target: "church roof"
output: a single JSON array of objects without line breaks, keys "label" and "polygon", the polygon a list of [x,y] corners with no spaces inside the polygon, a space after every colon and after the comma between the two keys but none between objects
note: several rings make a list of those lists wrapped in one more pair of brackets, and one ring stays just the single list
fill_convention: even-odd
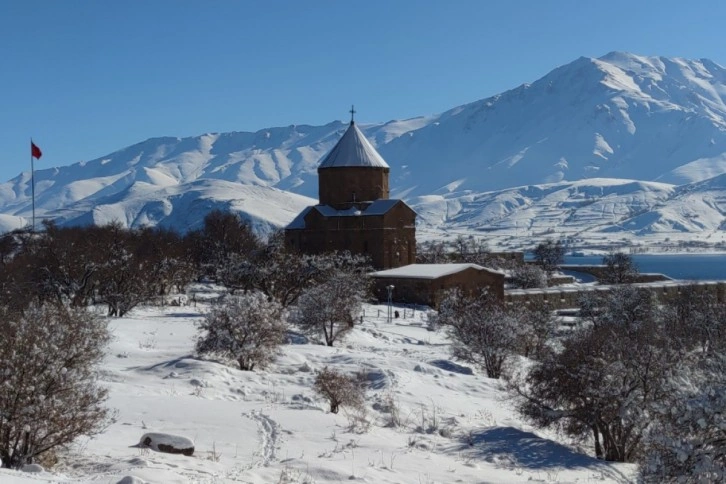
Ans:
[{"label": "church roof", "polygon": [[370,275],[377,278],[392,278],[415,279],[437,279],[441,277],[457,273],[470,268],[482,271],[504,275],[503,272],[492,270],[473,263],[449,263],[447,264],[412,264],[396,268],[371,273]]},{"label": "church roof", "polygon": [[352,120],[350,125],[339,141],[325,157],[318,168],[351,167],[365,167],[388,168],[389,166],[358,128]]},{"label": "church roof", "polygon": [[360,217],[385,215],[388,211],[402,200],[397,199],[381,199],[371,203],[362,210],[353,207],[343,210],[339,210],[327,205],[318,205],[305,208],[285,229],[303,229],[306,227],[305,222],[305,217],[311,210],[315,210],[326,217]]}]

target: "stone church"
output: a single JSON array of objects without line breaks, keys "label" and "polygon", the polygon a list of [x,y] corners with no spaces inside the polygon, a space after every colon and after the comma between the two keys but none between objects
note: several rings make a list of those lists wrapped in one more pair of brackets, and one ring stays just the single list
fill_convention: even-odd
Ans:
[{"label": "stone church", "polygon": [[368,255],[375,269],[388,269],[415,263],[416,250],[415,229],[415,213],[403,200],[389,199],[389,166],[355,124],[352,119],[346,131],[335,146],[324,158],[318,168],[319,204],[305,209],[285,228],[285,240],[287,245],[304,253],[318,253],[347,250],[353,253]]}]

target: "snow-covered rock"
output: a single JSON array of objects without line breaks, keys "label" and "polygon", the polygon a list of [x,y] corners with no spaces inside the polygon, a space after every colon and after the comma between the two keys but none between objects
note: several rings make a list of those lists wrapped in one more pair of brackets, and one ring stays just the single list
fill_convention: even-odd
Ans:
[{"label": "snow-covered rock", "polygon": [[125,476],[115,484],[146,484],[146,481],[143,480],[135,476]]},{"label": "snow-covered rock", "polygon": [[138,446],[151,449],[160,452],[190,456],[194,454],[194,443],[192,439],[186,437],[164,433],[145,433],[141,438]]}]

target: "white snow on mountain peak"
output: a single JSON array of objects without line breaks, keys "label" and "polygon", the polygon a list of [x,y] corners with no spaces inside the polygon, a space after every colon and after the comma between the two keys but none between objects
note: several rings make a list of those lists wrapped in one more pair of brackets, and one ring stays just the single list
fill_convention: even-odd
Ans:
[{"label": "white snow on mountain peak", "polygon": [[[391,197],[430,201],[429,195],[440,195],[434,206],[447,205],[449,214],[458,213],[453,208],[465,203],[458,197],[489,197],[500,192],[500,204],[486,209],[512,217],[510,208],[520,206],[508,197],[513,187],[533,187],[545,184],[597,183],[592,178],[638,180],[676,186],[696,183],[726,173],[726,69],[712,61],[643,56],[614,51],[598,58],[582,57],[555,69],[539,79],[494,96],[459,106],[439,114],[358,126],[391,168]],[[179,191],[217,180],[223,204],[230,204],[233,197],[227,184],[284,190],[308,197],[317,197],[317,166],[344,133],[348,123],[337,121],[321,126],[297,125],[261,129],[255,132],[210,133],[188,138],[165,137],[149,139],[92,161],[36,171],[36,208],[40,217],[60,217],[64,220],[92,220],[100,216],[81,211],[125,203],[125,207],[116,214],[125,224],[156,223],[158,216],[139,217],[132,207],[143,206],[132,199],[179,201]],[[28,220],[31,208],[30,176],[24,173],[0,186],[0,213],[6,214],[4,227]],[[434,219],[445,225],[455,223],[452,217],[440,218],[440,209]],[[484,224],[491,220],[479,214],[470,218]],[[217,196],[205,190],[206,201]],[[278,224],[285,225],[284,216],[276,218]],[[669,204],[668,195],[658,203]],[[613,214],[626,209],[613,207]],[[435,209],[426,205],[426,214]]]}]

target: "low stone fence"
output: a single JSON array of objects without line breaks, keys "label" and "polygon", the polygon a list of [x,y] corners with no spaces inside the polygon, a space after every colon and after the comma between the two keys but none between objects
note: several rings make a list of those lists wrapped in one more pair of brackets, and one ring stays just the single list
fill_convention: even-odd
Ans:
[{"label": "low stone fence", "polygon": [[[505,291],[504,298],[505,303],[509,305],[516,304],[522,304],[527,305],[536,302],[545,303],[554,310],[575,308],[579,307],[578,301],[582,295],[595,292],[610,292],[616,285],[591,285],[587,286],[562,288],[557,287],[542,289],[514,289]],[[657,300],[663,302],[676,297],[686,288],[702,293],[711,294],[720,302],[726,302],[726,281],[683,281],[669,280],[665,281],[632,284],[633,286],[649,291],[655,296]]]},{"label": "low stone fence", "polygon": [[[563,264],[558,267],[559,269],[589,274],[595,277],[596,279],[601,280],[605,274],[607,266],[603,265],[587,265]],[[662,274],[654,273],[639,273],[634,282],[641,283],[663,281],[670,281],[672,279]]]}]

